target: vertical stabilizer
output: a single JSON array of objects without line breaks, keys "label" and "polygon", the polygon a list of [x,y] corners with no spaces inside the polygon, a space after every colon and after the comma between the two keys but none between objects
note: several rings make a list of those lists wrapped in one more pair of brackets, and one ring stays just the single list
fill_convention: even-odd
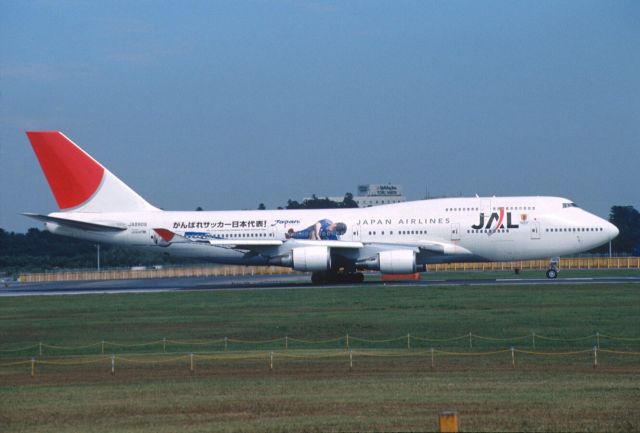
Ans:
[{"label": "vertical stabilizer", "polygon": [[60,210],[67,211],[90,212],[115,212],[146,211],[159,210],[150,204],[62,133],[57,131],[35,131],[27,134]]}]

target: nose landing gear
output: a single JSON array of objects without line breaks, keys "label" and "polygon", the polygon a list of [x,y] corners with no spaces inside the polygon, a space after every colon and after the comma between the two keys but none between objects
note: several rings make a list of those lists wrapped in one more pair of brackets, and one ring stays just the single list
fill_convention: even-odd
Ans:
[{"label": "nose landing gear", "polygon": [[548,279],[553,279],[557,278],[558,274],[558,269],[560,257],[552,257],[549,264],[549,269],[547,270],[546,275]]}]

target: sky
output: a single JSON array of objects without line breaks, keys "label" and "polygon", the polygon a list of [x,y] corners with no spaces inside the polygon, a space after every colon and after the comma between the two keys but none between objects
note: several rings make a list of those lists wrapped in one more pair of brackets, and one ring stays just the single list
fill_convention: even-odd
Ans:
[{"label": "sky", "polygon": [[368,1],[264,0],[248,1],[180,1],[0,0],[0,228],[21,233],[39,224],[19,214],[23,212],[47,213],[58,210],[24,132],[28,130],[61,130],[153,205],[170,210],[256,209],[261,202],[271,209],[316,193],[319,197],[356,193],[358,184],[389,182],[402,185],[409,200],[433,196],[550,195],[568,197],[586,209],[606,218],[612,205],[640,206],[640,1]]}]

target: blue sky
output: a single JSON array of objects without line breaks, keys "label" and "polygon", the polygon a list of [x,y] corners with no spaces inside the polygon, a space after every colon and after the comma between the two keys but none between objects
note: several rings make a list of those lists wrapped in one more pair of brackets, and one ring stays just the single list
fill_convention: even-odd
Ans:
[{"label": "blue sky", "polygon": [[261,201],[270,209],[311,194],[340,195],[363,183],[399,183],[412,200],[424,197],[427,186],[431,195],[556,195],[570,197],[586,209],[605,217],[612,205],[640,205],[638,178],[640,163],[640,1],[292,1],[104,1],[60,0],[16,1],[0,0],[0,228],[21,232],[38,224],[18,214],[23,211],[45,213],[57,208],[23,131],[60,129],[153,204],[166,209],[255,209]]}]

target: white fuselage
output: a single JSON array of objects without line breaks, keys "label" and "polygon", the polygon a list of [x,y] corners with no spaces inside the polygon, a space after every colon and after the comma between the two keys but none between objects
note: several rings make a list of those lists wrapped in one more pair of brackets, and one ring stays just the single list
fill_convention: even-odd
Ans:
[{"label": "white fuselage", "polygon": [[[504,261],[546,258],[573,254],[589,250],[607,242],[618,234],[617,228],[605,220],[575,206],[570,200],[556,197],[481,197],[422,200],[367,208],[307,210],[205,211],[156,211],[107,213],[75,212],[56,212],[49,216],[103,224],[125,225],[127,229],[119,232],[98,232],[79,229],[47,222],[46,227],[53,233],[104,242],[121,244],[148,250],[162,251],[179,256],[196,257],[220,263],[253,265],[273,263],[273,259],[297,247],[307,236],[320,244],[323,240],[314,237],[313,229],[304,231],[322,221],[343,223],[346,229],[330,240],[357,243],[359,247],[336,248],[328,241],[332,254],[349,263],[356,263],[374,256],[381,251],[404,249],[414,250],[417,264],[439,263],[457,261]],[[156,229],[165,229],[177,234],[182,241],[165,240],[158,236]],[[217,245],[215,241],[195,243],[196,239],[228,241],[229,245]],[[231,245],[230,241],[236,241],[253,246]],[[282,245],[271,245],[268,241],[280,240]]]}]

